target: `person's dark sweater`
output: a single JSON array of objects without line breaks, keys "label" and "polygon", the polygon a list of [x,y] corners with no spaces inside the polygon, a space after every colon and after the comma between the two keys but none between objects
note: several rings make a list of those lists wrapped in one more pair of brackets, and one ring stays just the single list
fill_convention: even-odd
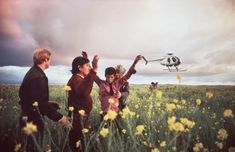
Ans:
[{"label": "person's dark sweater", "polygon": [[120,88],[121,96],[119,99],[119,110],[123,111],[122,110],[126,107],[126,101],[129,94],[129,82],[127,82],[129,81],[125,82],[125,84]]},{"label": "person's dark sweater", "polygon": [[33,120],[37,121],[37,120],[41,119],[39,114],[35,107],[32,105],[34,102],[38,102],[38,107],[41,114],[44,115],[53,120],[56,121],[60,120],[63,116],[63,115],[56,111],[56,110],[49,101],[49,97],[48,80],[45,74],[41,68],[35,65],[27,72],[21,85],[19,91],[20,102],[19,102],[21,106],[22,112],[25,115],[30,119],[28,120]]},{"label": "person's dark sweater", "polygon": [[69,91],[68,98],[68,105],[74,107],[74,113],[78,113],[79,110],[85,110],[86,114],[89,114],[92,109],[92,103],[93,103],[92,99],[90,95],[93,85],[93,83],[96,77],[96,71],[95,73],[92,69],[89,74],[84,78],[79,75],[73,75],[68,82],[67,85],[71,87],[71,91]]}]

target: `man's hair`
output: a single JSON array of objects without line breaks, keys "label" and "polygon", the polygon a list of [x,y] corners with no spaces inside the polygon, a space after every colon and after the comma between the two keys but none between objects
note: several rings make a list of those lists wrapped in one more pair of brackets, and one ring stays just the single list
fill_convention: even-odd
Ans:
[{"label": "man's hair", "polygon": [[105,69],[105,76],[108,75],[115,75],[116,73],[116,72],[115,68],[111,67],[109,67]]},{"label": "man's hair", "polygon": [[44,61],[49,60],[50,56],[51,56],[51,52],[48,50],[43,48],[39,48],[35,50],[33,54],[33,59],[34,65],[42,64]]},{"label": "man's hair", "polygon": [[78,67],[78,66],[82,67],[84,64],[89,63],[89,59],[85,58],[81,56],[79,56],[75,58],[72,63],[72,70],[71,71],[73,75],[74,75],[80,72],[79,68]]}]

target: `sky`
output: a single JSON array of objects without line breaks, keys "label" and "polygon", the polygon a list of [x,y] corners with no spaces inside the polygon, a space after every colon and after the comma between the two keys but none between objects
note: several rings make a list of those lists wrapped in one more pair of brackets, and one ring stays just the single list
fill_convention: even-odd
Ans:
[{"label": "sky", "polygon": [[[52,66],[46,72],[50,83],[56,83],[65,84],[71,76],[71,63],[73,59],[81,54],[81,51],[87,51],[91,60],[94,55],[98,54],[100,58],[98,74],[103,79],[105,67],[123,64],[127,69],[132,63],[136,55],[140,54],[144,56],[148,59],[155,59],[163,57],[166,53],[171,52],[182,60],[181,68],[187,69],[187,71],[182,73],[182,84],[191,84],[196,85],[207,84],[211,85],[224,84],[234,85],[235,79],[235,62],[234,58],[235,52],[235,0],[130,0],[40,0],[0,0],[0,83],[21,83],[25,74],[32,64],[32,54],[35,49],[40,47],[50,49],[52,53]],[[172,73],[162,70],[166,68],[155,62],[146,65],[142,60],[136,67],[137,73],[130,80],[131,83],[144,84],[154,81],[164,84],[179,83],[176,79],[176,73]]]}]

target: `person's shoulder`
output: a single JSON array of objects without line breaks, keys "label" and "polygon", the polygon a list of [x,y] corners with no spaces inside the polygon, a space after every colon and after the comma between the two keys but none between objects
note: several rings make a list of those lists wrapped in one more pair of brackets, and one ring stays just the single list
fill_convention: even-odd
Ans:
[{"label": "person's shoulder", "polygon": [[77,83],[83,80],[81,76],[77,75],[72,75],[68,82],[68,83],[72,84],[70,83]]},{"label": "person's shoulder", "polygon": [[45,78],[46,77],[44,73],[43,73],[33,66],[33,67],[30,68],[28,72],[27,72],[25,77],[27,77],[25,78],[31,80],[32,79],[36,79]]}]

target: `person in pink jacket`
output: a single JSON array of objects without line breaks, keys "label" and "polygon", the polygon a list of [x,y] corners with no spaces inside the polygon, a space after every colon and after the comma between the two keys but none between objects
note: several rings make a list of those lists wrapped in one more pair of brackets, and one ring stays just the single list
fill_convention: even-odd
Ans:
[{"label": "person in pink jacket", "polygon": [[118,104],[119,106],[118,100],[121,96],[120,89],[124,84],[131,76],[131,75],[136,73],[135,66],[138,62],[138,61],[142,59],[142,55],[138,55],[135,59],[133,64],[132,65],[129,69],[126,75],[118,79],[116,79],[115,74],[116,76],[116,72],[115,68],[111,67],[106,68],[105,73],[106,80],[101,80],[97,75],[95,81],[96,83],[99,87],[99,98],[101,102],[101,109],[104,113],[104,114],[108,112],[110,110],[117,112],[119,111]]}]

